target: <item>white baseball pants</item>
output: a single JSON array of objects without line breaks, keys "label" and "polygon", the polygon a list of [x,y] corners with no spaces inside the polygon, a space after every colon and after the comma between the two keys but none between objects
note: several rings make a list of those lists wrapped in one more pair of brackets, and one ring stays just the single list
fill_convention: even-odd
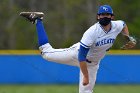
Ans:
[{"label": "white baseball pants", "polygon": [[[78,48],[77,44],[75,44],[69,48],[60,49],[56,49],[52,48],[52,46],[48,43],[44,45],[43,45],[40,47],[39,48],[42,53],[42,57],[47,60],[49,61],[53,61],[54,62],[68,65],[75,66],[79,67],[78,56]],[[85,86],[84,87],[82,83],[83,81],[83,75],[81,71],[80,72],[79,90],[79,93],[93,93],[93,88],[95,84],[97,71],[99,67],[99,62],[94,62],[90,63],[87,63],[88,70],[89,76],[89,84]]]}]

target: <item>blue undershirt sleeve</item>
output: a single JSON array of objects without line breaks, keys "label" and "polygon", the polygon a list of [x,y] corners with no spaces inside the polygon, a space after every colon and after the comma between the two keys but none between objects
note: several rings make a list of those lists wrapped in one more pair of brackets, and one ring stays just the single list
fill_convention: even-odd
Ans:
[{"label": "blue undershirt sleeve", "polygon": [[78,58],[79,62],[86,61],[86,57],[88,52],[90,48],[86,48],[81,45],[80,46],[79,53],[78,54]]}]

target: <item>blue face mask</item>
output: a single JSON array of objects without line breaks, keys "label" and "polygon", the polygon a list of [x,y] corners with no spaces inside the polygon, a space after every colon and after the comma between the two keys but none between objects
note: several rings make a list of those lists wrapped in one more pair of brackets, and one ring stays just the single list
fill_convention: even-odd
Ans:
[{"label": "blue face mask", "polygon": [[101,18],[100,17],[99,22],[102,26],[106,26],[111,22],[111,18],[103,17],[105,18]]}]

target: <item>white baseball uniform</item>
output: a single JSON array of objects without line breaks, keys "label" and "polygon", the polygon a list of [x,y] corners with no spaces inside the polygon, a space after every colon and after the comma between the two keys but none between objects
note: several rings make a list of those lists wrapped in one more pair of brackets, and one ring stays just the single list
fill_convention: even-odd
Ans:
[{"label": "white baseball uniform", "polygon": [[88,63],[87,61],[87,67],[89,75],[89,84],[85,86],[84,87],[82,83],[83,81],[83,76],[81,70],[80,73],[80,78],[79,89],[79,93],[91,93],[93,92],[93,88],[95,84],[97,71],[99,67],[100,60],[105,56],[106,52],[113,44],[117,36],[122,30],[124,26],[124,22],[120,20],[116,21],[111,21],[111,28],[109,31],[105,31],[101,25],[98,22],[96,23],[87,30],[84,34],[80,42],[79,42],[75,44],[69,48],[61,49],[56,49],[52,48],[52,46],[48,43],[39,47],[42,53],[42,57],[47,60],[55,62],[79,67],[78,56],[78,50],[80,46],[81,45],[85,47],[86,47],[90,48],[86,58],[88,58],[86,59],[92,63]]}]

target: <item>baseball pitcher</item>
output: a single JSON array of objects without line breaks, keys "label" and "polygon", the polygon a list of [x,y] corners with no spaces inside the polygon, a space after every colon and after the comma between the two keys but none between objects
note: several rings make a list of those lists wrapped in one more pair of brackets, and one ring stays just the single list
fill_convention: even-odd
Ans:
[{"label": "baseball pitcher", "polygon": [[70,65],[74,66],[78,66],[80,68],[79,93],[93,93],[93,89],[95,84],[97,71],[99,67],[99,64],[101,60],[105,55],[107,51],[111,48],[115,40],[119,33],[121,33],[127,37],[128,39],[128,43],[125,44],[122,48],[122,49],[126,49],[133,48],[136,44],[136,40],[132,37],[129,36],[129,33],[128,28],[124,21],[121,20],[113,21],[114,15],[112,8],[108,5],[103,5],[99,7],[97,15],[98,22],[93,25],[88,29],[86,30],[81,39],[80,42],[77,43],[68,48],[60,49],[54,49],[50,44],[48,40],[48,37],[45,30],[42,22],[44,14],[41,12],[22,12],[21,11],[20,16],[24,17],[34,24],[36,24],[37,34],[38,35],[39,49],[43,58],[49,61],[57,62],[58,63]]}]

